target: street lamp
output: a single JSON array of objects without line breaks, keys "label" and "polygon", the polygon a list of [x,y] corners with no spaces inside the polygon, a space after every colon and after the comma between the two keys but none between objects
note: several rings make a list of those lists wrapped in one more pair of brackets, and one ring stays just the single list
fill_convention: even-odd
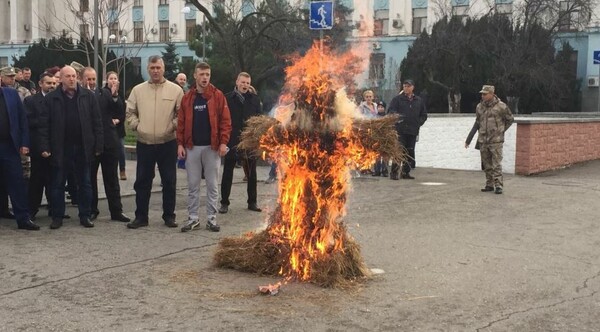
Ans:
[{"label": "street lamp", "polygon": [[126,64],[125,49],[125,45],[127,42],[127,38],[126,36],[122,36],[120,39],[120,42],[122,46],[123,66],[123,98],[125,98],[126,94]]}]

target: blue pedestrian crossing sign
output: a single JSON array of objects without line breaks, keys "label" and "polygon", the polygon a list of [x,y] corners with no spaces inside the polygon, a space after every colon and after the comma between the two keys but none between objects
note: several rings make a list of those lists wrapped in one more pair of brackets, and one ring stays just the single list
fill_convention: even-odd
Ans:
[{"label": "blue pedestrian crossing sign", "polygon": [[598,50],[594,51],[593,52],[593,64],[600,64],[600,51],[596,51]]},{"label": "blue pedestrian crossing sign", "polygon": [[310,19],[309,26],[311,30],[327,30],[332,29],[333,25],[333,1],[315,1],[310,3]]}]

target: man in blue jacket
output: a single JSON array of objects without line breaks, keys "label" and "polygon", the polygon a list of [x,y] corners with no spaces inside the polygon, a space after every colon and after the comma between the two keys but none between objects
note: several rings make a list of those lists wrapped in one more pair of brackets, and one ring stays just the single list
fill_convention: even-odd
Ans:
[{"label": "man in blue jacket", "polygon": [[408,160],[402,164],[402,173],[398,176],[399,165],[395,163],[392,164],[392,168],[390,176],[391,180],[406,179],[415,179],[410,174],[411,169],[415,168],[415,150],[416,140],[419,133],[420,127],[424,124],[427,119],[427,113],[424,101],[418,96],[414,95],[414,80],[408,79],[403,82],[403,88],[402,92],[391,100],[387,113],[400,115],[400,119],[396,126],[399,140],[403,147],[407,150],[408,156]]},{"label": "man in blue jacket", "polygon": [[27,197],[27,188],[23,176],[23,169],[21,163],[21,154],[25,155],[29,153],[29,135],[27,119],[20,97],[17,91],[12,88],[2,87],[0,90],[0,167],[4,182],[10,198],[17,223],[19,229],[32,230],[39,230],[39,226],[32,222],[29,217]]}]

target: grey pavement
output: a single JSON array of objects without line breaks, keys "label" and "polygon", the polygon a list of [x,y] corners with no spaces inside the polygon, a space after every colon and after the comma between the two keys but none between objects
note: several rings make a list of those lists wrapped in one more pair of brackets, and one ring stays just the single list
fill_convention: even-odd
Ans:
[{"label": "grey pavement", "polygon": [[[5,331],[598,331],[600,319],[600,235],[598,202],[600,197],[600,160],[531,177],[505,176],[505,194],[480,193],[485,177],[479,172],[419,168],[413,172],[417,180],[392,181],[387,178],[362,177],[353,180],[345,221],[350,232],[362,246],[362,254],[369,267],[386,271],[352,290],[324,289],[310,284],[288,283],[277,296],[258,295],[257,286],[279,281],[274,277],[264,277],[211,267],[212,259],[219,238],[238,235],[263,226],[276,201],[276,186],[259,183],[259,205],[265,209],[261,214],[247,210],[245,188],[241,169],[236,169],[230,213],[218,217],[223,230],[218,234],[202,229],[187,233],[165,227],[160,220],[161,202],[159,191],[152,194],[150,227],[129,231],[124,224],[108,221],[106,200],[100,202],[101,214],[94,229],[84,229],[73,219],[58,230],[49,230],[50,218],[38,218],[42,231],[30,232],[17,230],[14,221],[0,220],[0,330]],[[126,214],[132,215],[135,208],[133,193],[134,166],[128,163],[129,181],[122,181]],[[177,221],[183,222],[186,216],[185,171],[178,171]],[[260,166],[259,179],[265,180],[269,168]],[[76,215],[75,208],[69,207],[69,214]],[[154,188],[160,190],[158,178]]]}]

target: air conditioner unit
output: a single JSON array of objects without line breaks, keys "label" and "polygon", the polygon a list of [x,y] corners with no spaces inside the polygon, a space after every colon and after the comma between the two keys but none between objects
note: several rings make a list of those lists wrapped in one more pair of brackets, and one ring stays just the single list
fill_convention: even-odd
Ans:
[{"label": "air conditioner unit", "polygon": [[26,31],[30,31],[30,25],[28,24],[24,24],[24,30]]},{"label": "air conditioner unit", "polygon": [[598,76],[588,76],[588,87],[599,87],[600,83],[600,80]]},{"label": "air conditioner unit", "polygon": [[153,34],[157,34],[158,32],[157,28],[153,27],[154,28],[151,28],[150,32]]},{"label": "air conditioner unit", "polygon": [[400,19],[394,19],[392,22],[392,26],[396,29],[402,29],[404,26],[404,24],[402,20]]},{"label": "air conditioner unit", "polygon": [[177,26],[174,22],[173,24],[171,24],[170,28],[170,32],[173,33],[177,33]]},{"label": "air conditioner unit", "polygon": [[373,50],[380,50],[381,48],[381,44],[378,42],[374,42],[372,45]]}]

